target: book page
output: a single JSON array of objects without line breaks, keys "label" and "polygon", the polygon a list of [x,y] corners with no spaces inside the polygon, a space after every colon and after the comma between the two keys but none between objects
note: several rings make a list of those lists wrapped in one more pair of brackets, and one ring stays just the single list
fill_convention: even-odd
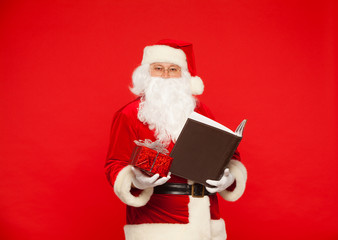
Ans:
[{"label": "book page", "polygon": [[235,132],[237,135],[242,136],[243,135],[243,131],[246,123],[247,121],[248,120],[244,119],[237,128]]},{"label": "book page", "polygon": [[217,128],[227,132],[231,133],[235,135],[239,135],[238,133],[234,133],[233,131],[219,123],[211,119],[200,114],[196,112],[192,112],[189,118],[203,123]]}]

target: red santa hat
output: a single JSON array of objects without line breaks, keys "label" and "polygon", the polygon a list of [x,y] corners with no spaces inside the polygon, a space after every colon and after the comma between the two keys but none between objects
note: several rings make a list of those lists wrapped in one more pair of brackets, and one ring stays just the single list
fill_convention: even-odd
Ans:
[{"label": "red santa hat", "polygon": [[191,86],[192,94],[199,95],[203,93],[204,87],[203,82],[200,77],[196,76],[196,72],[195,61],[193,52],[192,43],[176,40],[165,39],[161,40],[154,45],[148,46],[144,48],[144,52],[142,62],[142,64],[150,64],[156,62],[166,62],[175,64],[179,66],[183,69],[188,70],[191,75]]}]

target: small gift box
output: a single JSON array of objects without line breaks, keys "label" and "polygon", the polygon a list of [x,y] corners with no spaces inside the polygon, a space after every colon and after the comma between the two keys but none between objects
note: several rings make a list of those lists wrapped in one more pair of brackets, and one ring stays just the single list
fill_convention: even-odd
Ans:
[{"label": "small gift box", "polygon": [[130,164],[138,168],[143,171],[149,175],[152,175],[157,173],[162,177],[167,177],[173,159],[164,153],[168,151],[163,147],[159,147],[159,143],[156,142],[152,143],[148,141],[143,142],[135,141],[136,145],[130,159]]}]

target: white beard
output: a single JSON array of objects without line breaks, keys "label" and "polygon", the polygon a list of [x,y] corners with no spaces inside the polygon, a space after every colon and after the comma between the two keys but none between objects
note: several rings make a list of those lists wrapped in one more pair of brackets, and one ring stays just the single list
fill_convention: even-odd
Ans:
[{"label": "white beard", "polygon": [[[172,141],[175,142],[177,139],[188,117],[194,111],[196,104],[196,99],[191,95],[190,78],[190,74],[186,71],[182,70],[182,78],[168,78],[168,79],[157,77],[151,77],[147,68],[148,75],[145,83],[143,80],[144,88],[142,92],[141,102],[139,106],[138,119],[145,124],[148,124],[150,130],[155,130],[155,136],[162,144],[167,145]],[[135,82],[137,82],[137,74],[136,70],[133,76],[134,86],[132,90],[136,89]],[[145,79],[144,70],[141,74],[144,81]]]}]

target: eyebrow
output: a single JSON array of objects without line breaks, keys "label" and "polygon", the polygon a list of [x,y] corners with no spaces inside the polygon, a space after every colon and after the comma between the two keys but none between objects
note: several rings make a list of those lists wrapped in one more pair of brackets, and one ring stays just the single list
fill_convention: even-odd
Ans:
[{"label": "eyebrow", "polygon": [[[168,66],[168,68],[173,67],[182,68],[180,66],[175,64],[172,64]],[[160,63],[154,63],[151,65],[156,66],[160,66],[165,67]]]}]

